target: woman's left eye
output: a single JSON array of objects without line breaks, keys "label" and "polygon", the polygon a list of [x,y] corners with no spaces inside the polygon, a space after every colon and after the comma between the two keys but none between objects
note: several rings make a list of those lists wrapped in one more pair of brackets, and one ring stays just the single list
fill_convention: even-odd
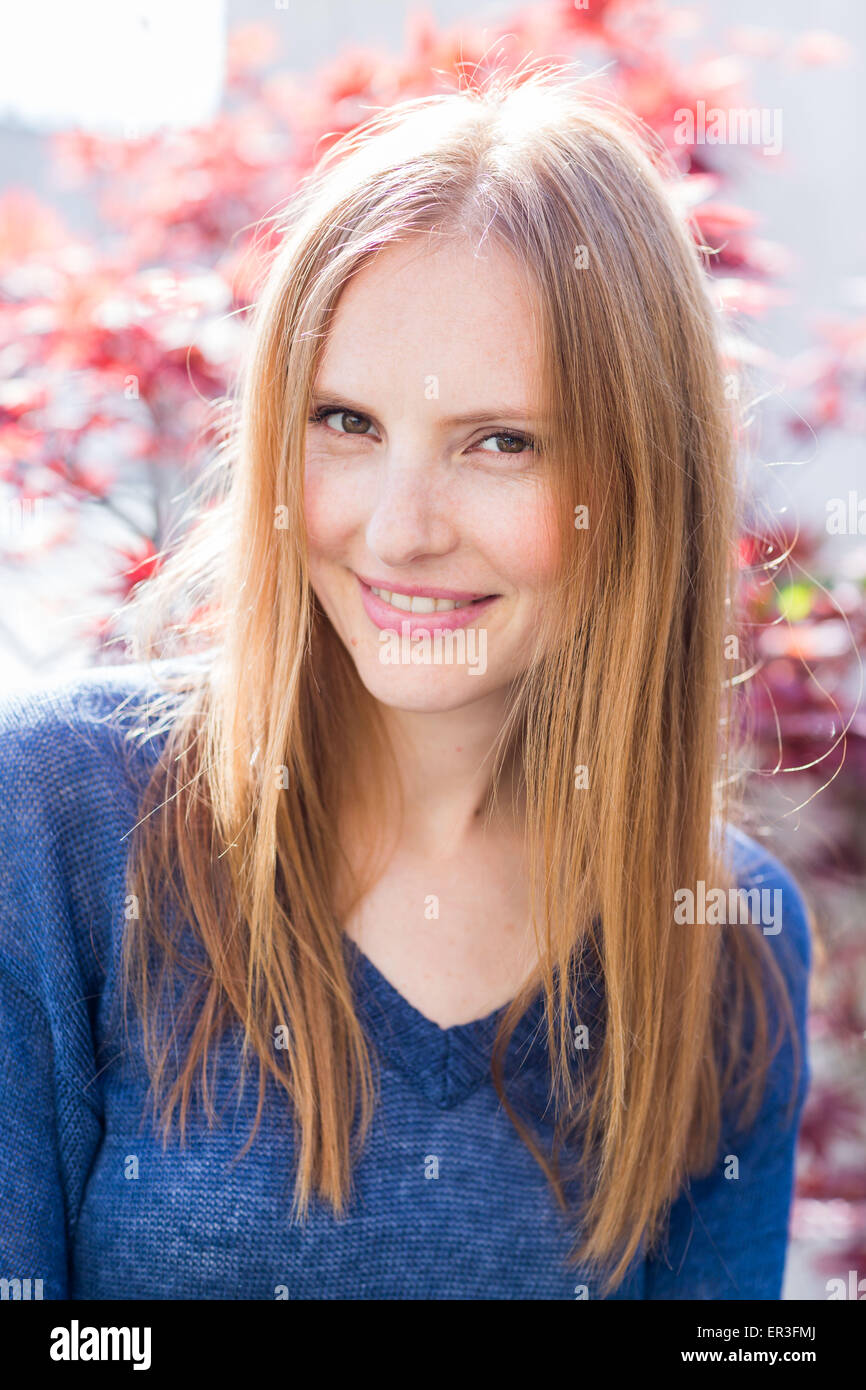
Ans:
[{"label": "woman's left eye", "polygon": [[525,450],[534,451],[534,441],[529,437],[515,432],[501,432],[488,436],[479,442],[479,447],[484,447],[489,440],[499,441],[503,440],[508,443],[504,449],[494,448],[487,451],[499,453],[519,454]]}]

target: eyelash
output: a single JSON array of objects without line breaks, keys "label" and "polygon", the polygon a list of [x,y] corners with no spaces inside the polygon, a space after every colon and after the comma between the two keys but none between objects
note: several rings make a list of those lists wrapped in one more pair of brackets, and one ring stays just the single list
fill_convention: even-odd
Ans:
[{"label": "eyelash", "polygon": [[[506,438],[518,440],[523,444],[528,452],[536,452],[538,447],[534,438],[518,430],[504,430],[490,433],[476,442],[480,444],[491,438]],[[370,420],[363,414],[338,405],[325,405],[320,407],[308,417],[308,423],[313,424],[323,423],[326,418],[333,414],[352,414],[364,420]],[[503,456],[509,456],[509,451],[494,451]],[[520,453],[512,453],[511,457],[520,457]],[[364,435],[356,435],[357,438],[364,438]]]}]

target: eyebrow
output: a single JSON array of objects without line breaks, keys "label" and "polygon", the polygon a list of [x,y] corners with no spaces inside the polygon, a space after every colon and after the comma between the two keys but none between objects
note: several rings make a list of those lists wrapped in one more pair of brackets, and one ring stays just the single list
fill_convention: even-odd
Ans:
[{"label": "eyebrow", "polygon": [[[524,423],[538,422],[539,418],[537,414],[505,405],[495,405],[484,410],[465,413],[448,417],[440,422],[442,427],[491,423],[507,418]],[[337,403],[356,413],[375,419],[375,413],[368,408],[338,392],[332,392],[322,387],[313,392],[312,401],[314,405]]]}]

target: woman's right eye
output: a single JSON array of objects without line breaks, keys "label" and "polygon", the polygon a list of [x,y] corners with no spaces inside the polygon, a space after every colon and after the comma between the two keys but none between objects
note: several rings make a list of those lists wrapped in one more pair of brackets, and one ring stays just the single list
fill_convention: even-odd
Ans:
[{"label": "woman's right eye", "polygon": [[[331,406],[325,406],[316,411],[310,418],[310,423],[326,423],[337,432],[364,436],[368,432],[370,424],[369,418],[356,412]],[[335,420],[341,421],[341,425],[334,425],[330,423]]]}]

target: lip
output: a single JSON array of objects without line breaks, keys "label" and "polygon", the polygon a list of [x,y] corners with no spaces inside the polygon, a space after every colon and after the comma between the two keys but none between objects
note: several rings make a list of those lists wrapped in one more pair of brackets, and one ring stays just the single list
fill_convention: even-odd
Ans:
[{"label": "lip", "polygon": [[425,596],[437,599],[450,600],[457,602],[468,602],[487,597],[485,594],[419,585],[405,584],[401,581],[399,587],[393,581],[361,575],[356,572],[356,576],[363,585],[400,593],[410,597]]},{"label": "lip", "polygon": [[[500,595],[492,595],[465,608],[430,614],[412,613],[394,607],[373,593],[369,583],[357,575],[363,605],[368,616],[379,629],[403,631],[402,623],[408,624],[409,635],[416,631],[424,630],[430,632],[455,630],[472,623],[494,603],[499,599]],[[456,602],[469,602],[471,595],[460,596],[454,591],[444,591],[408,585],[398,590],[390,590],[413,596],[423,595],[439,598],[452,598]],[[387,584],[376,583],[376,587],[388,588]]]}]

